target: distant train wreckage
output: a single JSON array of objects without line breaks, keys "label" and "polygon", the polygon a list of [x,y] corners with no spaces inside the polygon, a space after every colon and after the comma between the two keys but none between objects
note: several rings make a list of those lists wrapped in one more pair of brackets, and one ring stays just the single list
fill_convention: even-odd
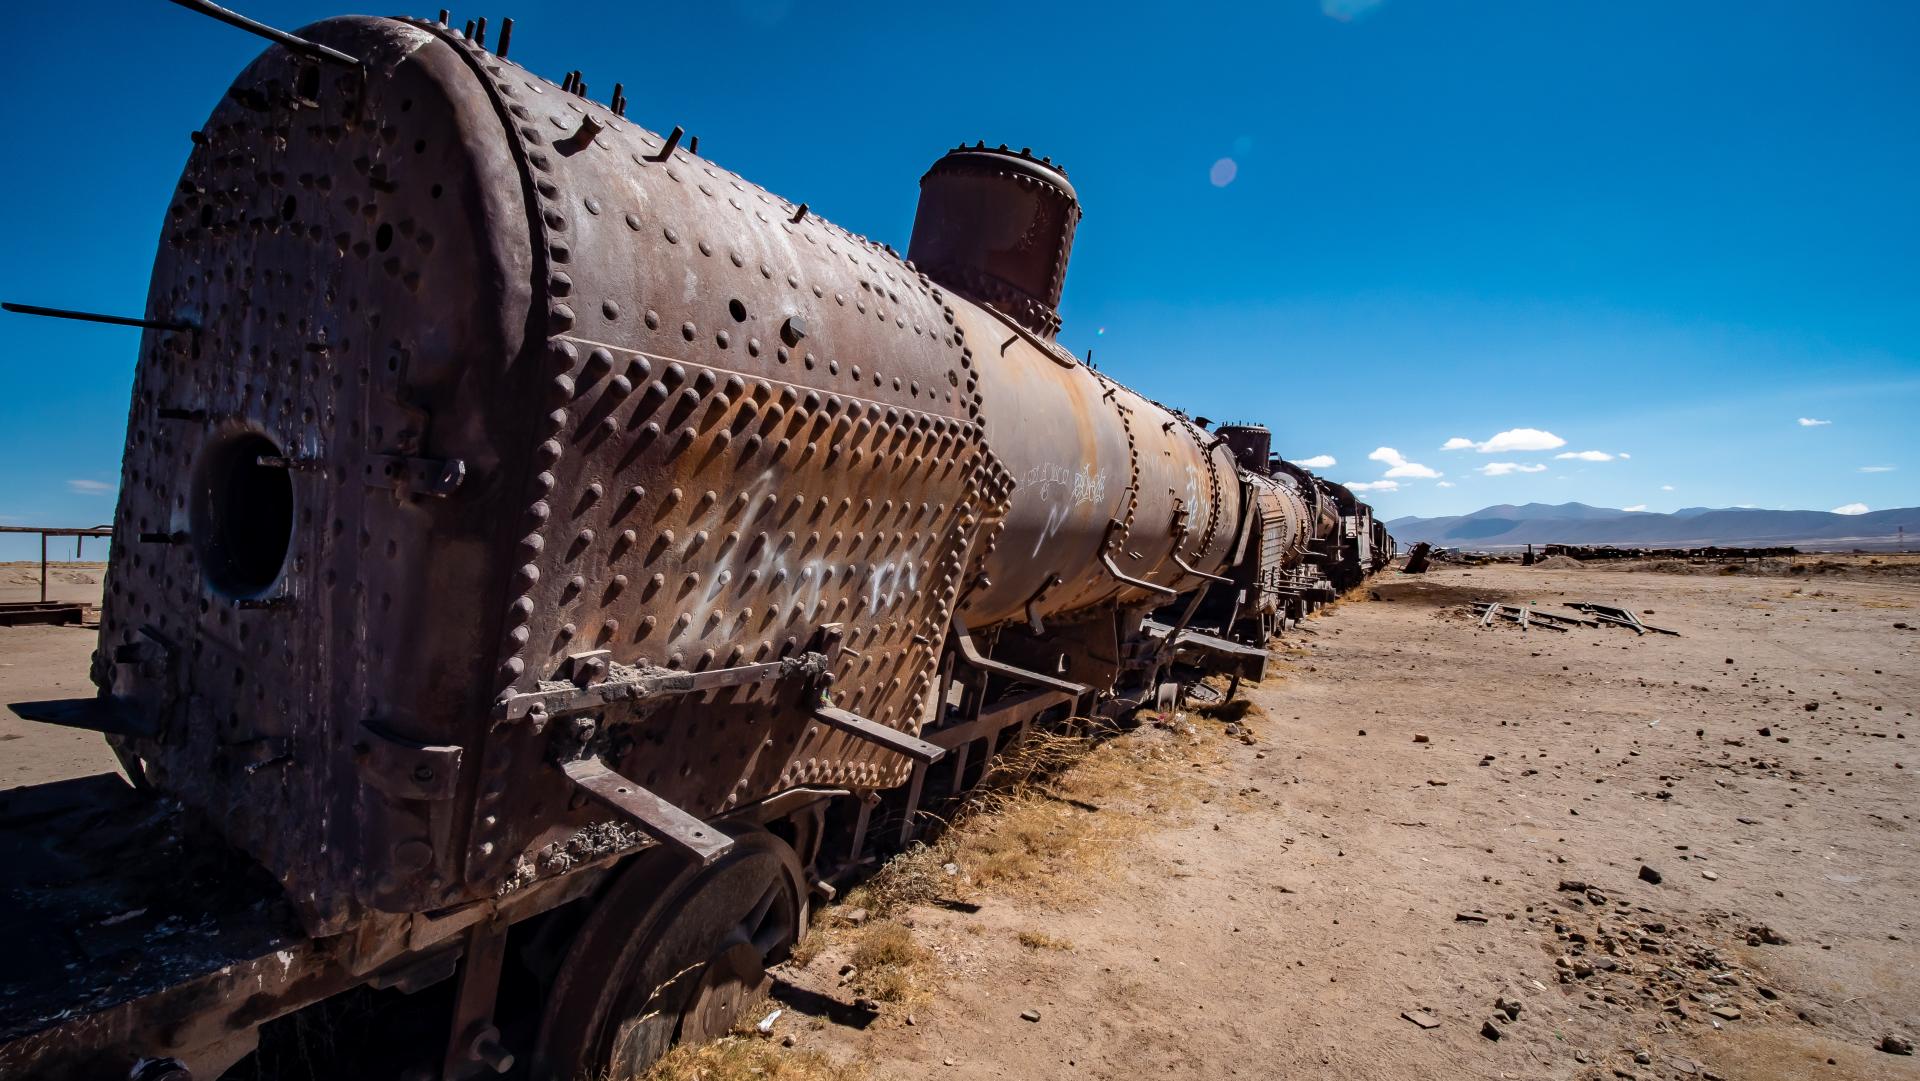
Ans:
[{"label": "distant train wreckage", "polygon": [[[143,328],[93,676],[97,698],[17,705],[22,717],[104,731],[134,784],[103,776],[0,793],[5,966],[0,975],[0,1075],[16,1078],[381,1076],[398,1053],[417,1079],[629,1077],[672,1046],[726,1032],[845,871],[914,839],[933,805],[969,788],[1029,728],[1168,704],[1201,675],[1260,678],[1269,637],[1388,563],[1393,541],[1354,493],[1273,456],[1261,425],[1211,425],[1143,398],[1056,344],[1058,302],[1081,206],[1063,168],[1023,150],[963,145],[928,170],[906,260],[703,159],[681,128],[658,136],[626,119],[623,88],[598,104],[577,71],[555,85],[507,61],[510,21],[488,50],[485,22],[338,17],[287,35],[200,1],[185,3],[278,42],[241,74],[200,131],[167,212],[145,315],[105,318]],[[331,1009],[352,1022],[318,1068],[299,1025]]]}]

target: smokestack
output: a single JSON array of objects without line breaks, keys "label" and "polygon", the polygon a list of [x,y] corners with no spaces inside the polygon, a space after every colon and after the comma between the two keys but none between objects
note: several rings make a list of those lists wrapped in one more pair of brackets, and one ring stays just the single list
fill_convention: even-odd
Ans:
[{"label": "smokestack", "polygon": [[920,200],[907,256],[934,281],[969,300],[991,306],[1041,337],[1052,339],[1061,326],[1057,310],[1074,233],[1082,211],[1064,170],[1046,158],[1035,159],[1029,150],[990,149],[978,144],[954,149],[938,160],[922,178]]}]

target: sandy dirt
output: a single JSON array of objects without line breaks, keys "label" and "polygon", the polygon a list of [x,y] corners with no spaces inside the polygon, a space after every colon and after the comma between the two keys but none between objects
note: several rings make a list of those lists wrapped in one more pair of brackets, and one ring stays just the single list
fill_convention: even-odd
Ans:
[{"label": "sandy dirt", "polygon": [[[1347,600],[1293,635],[1282,673],[1254,690],[1257,738],[1193,769],[1200,797],[1178,812],[1112,803],[1101,812],[1150,817],[1108,875],[1058,891],[969,891],[959,870],[951,904],[917,906],[900,917],[936,956],[935,991],[916,1004],[847,1011],[854,993],[835,976],[846,954],[833,940],[806,964],[782,972],[800,991],[776,1032],[884,1078],[1597,1078],[1920,1078],[1920,1060],[1877,1050],[1883,1034],[1920,1035],[1920,861],[1913,852],[1920,630],[1920,588],[1906,584],[1491,567],[1381,579],[1377,601]],[[1458,604],[1475,598],[1616,603],[1685,635],[1636,637],[1627,629],[1481,630]],[[1071,948],[1031,948],[1017,936],[1039,930]]]},{"label": "sandy dirt", "polygon": [[[839,974],[856,932],[826,932],[810,962],[782,969],[788,1003],[774,1034],[883,1078],[1520,1078],[1920,1078],[1920,1060],[1875,1049],[1887,1033],[1920,1038],[1920,862],[1914,851],[1920,585],[1899,581],[1599,572],[1499,565],[1386,578],[1289,635],[1274,677],[1253,690],[1252,744],[1218,736],[1219,721],[1197,716],[1120,738],[1191,756],[1179,800],[1117,793],[1061,812],[1135,818],[1109,856],[1033,889],[970,888],[971,870],[956,866],[949,895],[895,915],[932,954],[924,995],[866,1010]],[[88,628],[0,628],[0,702],[87,693]],[[100,737],[27,724],[0,711],[0,786],[114,768]],[[1481,630],[1461,605],[1472,599],[1615,602],[1685,637],[1637,636],[1623,629]],[[1191,753],[1177,739],[1188,724],[1202,733]]]},{"label": "sandy dirt", "polygon": [[[117,761],[99,734],[22,721],[4,706],[16,702],[92,696],[96,692],[88,677],[89,660],[97,643],[98,625],[0,627],[0,789],[118,770]],[[97,606],[101,597],[104,563],[50,563],[48,599],[80,601]],[[40,594],[38,563],[0,563],[0,601],[38,601]]]}]

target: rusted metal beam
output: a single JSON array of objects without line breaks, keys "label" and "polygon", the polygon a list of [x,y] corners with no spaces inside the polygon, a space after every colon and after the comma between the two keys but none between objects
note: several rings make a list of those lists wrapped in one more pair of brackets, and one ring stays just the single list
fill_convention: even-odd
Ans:
[{"label": "rusted metal beam", "polygon": [[327,46],[307,40],[257,21],[206,0],[170,0],[175,4],[279,44],[299,54],[344,64],[358,68],[363,64],[360,60]]},{"label": "rusted metal beam", "polygon": [[598,758],[584,758],[562,764],[562,772],[590,797],[625,816],[650,835],[702,865],[710,864],[722,857],[734,846],[730,836],[611,769]]},{"label": "rusted metal beam", "polygon": [[197,325],[191,322],[176,320],[153,320],[11,302],[2,302],[0,308],[14,313],[66,319],[105,324],[174,331],[189,331],[198,329]]},{"label": "rusted metal beam", "polygon": [[917,763],[929,764],[940,759],[947,752],[940,747],[888,726],[839,708],[824,705],[814,709],[813,718],[826,725],[905,756]]}]

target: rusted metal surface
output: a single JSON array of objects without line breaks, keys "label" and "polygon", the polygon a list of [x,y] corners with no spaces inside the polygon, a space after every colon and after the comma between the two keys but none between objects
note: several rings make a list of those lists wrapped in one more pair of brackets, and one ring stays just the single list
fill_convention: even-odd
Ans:
[{"label": "rusted metal surface", "polygon": [[1025,148],[1012,152],[1003,144],[994,150],[979,142],[973,147],[958,147],[938,160],[921,179],[921,191],[908,258],[930,277],[974,303],[993,308],[1040,338],[1051,340],[1061,327],[1058,309],[1074,235],[1081,213],[1076,193],[1063,168]]}]

